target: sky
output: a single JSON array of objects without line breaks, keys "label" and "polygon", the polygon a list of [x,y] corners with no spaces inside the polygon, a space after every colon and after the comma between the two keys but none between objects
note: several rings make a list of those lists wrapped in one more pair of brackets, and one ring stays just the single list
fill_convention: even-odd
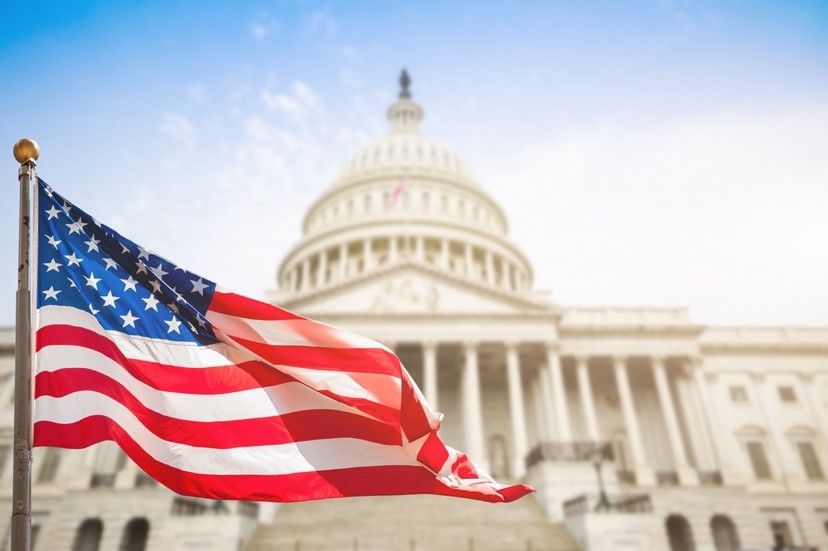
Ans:
[{"label": "sky", "polygon": [[547,290],[561,306],[682,307],[701,325],[828,326],[828,4],[816,1],[642,1],[272,2],[149,1],[141,2],[5,2],[0,9],[0,131],[0,168],[6,175],[0,201],[0,325],[13,325],[16,282],[18,190],[12,146],[21,137],[32,137],[41,145],[38,174],[60,193],[123,234],[196,273],[258,299],[274,287],[278,261],[301,236],[300,223],[307,206],[329,186],[351,151],[388,131],[384,110],[396,98],[398,73],[405,66],[412,78],[411,94],[426,112],[422,132],[460,152],[480,185],[502,205],[510,221],[510,236],[534,264],[534,288]]}]

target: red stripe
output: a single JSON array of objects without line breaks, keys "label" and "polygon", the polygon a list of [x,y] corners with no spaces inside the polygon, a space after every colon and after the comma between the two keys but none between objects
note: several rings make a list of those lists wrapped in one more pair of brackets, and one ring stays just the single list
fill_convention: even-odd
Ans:
[{"label": "red stripe", "polygon": [[284,365],[328,371],[362,373],[381,374],[400,378],[401,366],[398,358],[391,352],[378,348],[349,348],[284,345],[251,341],[231,334],[230,337],[241,346],[252,351],[257,355],[263,358],[269,363],[276,365]]},{"label": "red stripe", "polygon": [[215,312],[249,319],[264,320],[294,320],[298,319],[303,320],[306,318],[269,304],[233,293],[229,293],[215,292],[211,301],[208,309]]},{"label": "red stripe", "polygon": [[49,345],[63,345],[83,347],[100,353],[118,364],[138,380],[153,388],[160,390],[193,394],[221,394],[272,386],[295,381],[292,377],[262,362],[253,360],[235,365],[206,367],[201,368],[181,367],[128,358],[124,355],[114,342],[105,336],[85,328],[68,325],[49,325],[38,330],[36,334],[36,344],[37,352]]},{"label": "red stripe", "polygon": [[35,379],[36,397],[43,396],[62,397],[75,392],[90,390],[105,395],[122,404],[149,430],[157,436],[166,441],[200,447],[227,449],[237,447],[281,444],[331,438],[347,437],[388,445],[401,445],[401,436],[392,426],[355,414],[341,411],[316,409],[289,413],[279,416],[213,422],[186,420],[170,417],[149,409],[121,384],[98,372],[81,368],[65,368],[58,371],[39,373]]},{"label": "red stripe", "polygon": [[68,426],[42,421],[35,424],[34,446],[50,446],[80,449],[105,440],[115,440],[131,459],[148,474],[178,494],[219,499],[287,502],[350,496],[426,494],[438,494],[494,502],[512,501],[532,491],[529,486],[519,485],[497,491],[486,483],[452,487],[442,484],[426,467],[408,466],[384,466],[341,469],[284,475],[208,475],[192,473],[171,467],[156,460],[146,452],[116,423],[106,417],[90,417]]},{"label": "red stripe", "polygon": [[401,399],[401,421],[402,427],[409,441],[413,441],[418,439],[432,431],[432,429],[425,411],[414,389],[414,384],[411,378],[406,373],[402,380]]}]

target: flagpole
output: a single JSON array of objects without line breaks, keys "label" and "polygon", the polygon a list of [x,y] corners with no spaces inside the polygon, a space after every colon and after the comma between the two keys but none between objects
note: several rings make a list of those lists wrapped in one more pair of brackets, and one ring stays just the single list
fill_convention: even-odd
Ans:
[{"label": "flagpole", "polygon": [[20,166],[18,173],[20,188],[18,287],[16,301],[15,380],[13,480],[11,531],[11,551],[28,551],[31,546],[31,508],[32,420],[31,327],[30,262],[29,258],[31,218],[30,207],[30,188],[35,175],[36,160],[39,156],[39,146],[32,140],[23,138],[14,145],[14,155]]}]

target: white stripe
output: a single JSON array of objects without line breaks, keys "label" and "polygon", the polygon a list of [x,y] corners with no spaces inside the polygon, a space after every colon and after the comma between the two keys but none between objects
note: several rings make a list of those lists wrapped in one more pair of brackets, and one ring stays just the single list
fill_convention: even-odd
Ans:
[{"label": "white stripe", "polygon": [[250,355],[236,350],[222,343],[205,347],[195,343],[179,342],[128,335],[118,331],[106,331],[92,314],[73,307],[54,306],[44,306],[39,309],[39,328],[54,324],[65,324],[87,329],[112,340],[127,357],[169,365],[197,368],[232,365],[255,359]]},{"label": "white stripe", "polygon": [[[39,309],[40,317],[39,326],[44,327],[51,324],[65,324],[84,328],[110,339],[127,358],[189,368],[197,368],[233,365],[247,361],[257,360],[271,365],[276,369],[288,374],[317,390],[326,390],[347,398],[358,398],[380,403],[389,403],[389,397],[383,399],[354,381],[347,373],[271,364],[249,352],[224,343],[215,344],[206,347],[193,343],[183,343],[137,336],[132,336],[116,331],[105,331],[93,315],[75,308],[63,306],[46,306]],[[381,374],[373,375],[359,374],[367,380],[373,377],[393,379],[392,384],[400,388],[400,381],[393,377]],[[39,361],[37,371],[40,372]],[[390,401],[394,402],[393,396]]]},{"label": "white stripe", "polygon": [[194,473],[223,475],[227,474],[274,475],[346,468],[391,465],[421,465],[408,456],[400,446],[378,444],[350,438],[335,438],[288,444],[242,447],[227,449],[201,448],[163,440],[150,431],[126,408],[118,402],[96,392],[78,392],[62,398],[40,397],[35,400],[35,409],[41,412],[40,419],[62,424],[70,424],[90,416],[101,415],[110,418],[123,428],[138,445],[158,461],[175,468]]},{"label": "white stripe", "polygon": [[227,334],[259,343],[334,348],[348,348],[379,349],[390,352],[385,346],[369,338],[323,323],[306,319],[272,320],[261,320],[244,318],[211,311],[207,311],[207,320]]},{"label": "white stripe", "polygon": [[358,411],[319,393],[299,382],[291,382],[269,387],[257,388],[230,393],[206,395],[160,391],[138,380],[116,362],[96,351],[77,346],[54,345],[46,347],[37,353],[37,373],[57,371],[61,369],[83,367],[100,373],[120,383],[146,407],[158,413],[179,419],[205,422],[267,417],[305,410],[335,410],[365,415]]}]

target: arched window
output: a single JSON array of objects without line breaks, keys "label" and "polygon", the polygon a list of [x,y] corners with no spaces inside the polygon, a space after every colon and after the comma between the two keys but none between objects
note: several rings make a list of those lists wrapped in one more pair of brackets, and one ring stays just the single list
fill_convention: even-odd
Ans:
[{"label": "arched window", "polygon": [[736,527],[730,518],[724,515],[717,515],[711,518],[711,529],[716,551],[738,551],[741,547]]},{"label": "arched window", "polygon": [[686,518],[680,515],[670,515],[666,521],[666,528],[670,547],[670,551],[696,551],[690,526]]},{"label": "arched window", "polygon": [[103,525],[100,519],[87,519],[78,527],[72,547],[72,551],[98,551],[103,531]]},{"label": "arched window", "polygon": [[125,527],[121,540],[119,551],[145,551],[149,533],[149,522],[144,518],[133,518]]}]

